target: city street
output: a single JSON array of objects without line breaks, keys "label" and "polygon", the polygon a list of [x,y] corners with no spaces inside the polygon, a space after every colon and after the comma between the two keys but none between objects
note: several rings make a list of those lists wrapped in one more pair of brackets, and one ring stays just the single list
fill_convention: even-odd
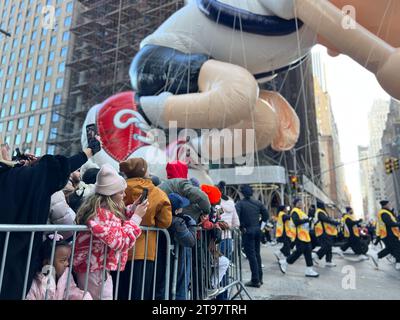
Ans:
[{"label": "city street", "polygon": [[[286,275],[282,274],[278,266],[278,264],[273,252],[278,247],[268,245],[268,247],[262,246],[261,249],[262,259],[264,266],[263,270],[264,274],[264,285],[260,288],[254,288],[246,287],[254,300],[298,300],[296,299],[361,300],[400,299],[400,271],[396,271],[387,259],[380,260],[380,269],[376,271],[372,261],[355,262],[350,260],[355,258],[347,254],[344,259],[334,253],[333,261],[338,265],[334,268],[326,268],[323,261],[314,269],[321,274],[318,278],[306,278],[304,275],[305,264],[303,256],[293,265],[288,267],[288,271]],[[346,285],[351,286],[350,281],[346,281],[349,276],[349,266],[355,267],[355,289],[342,289],[342,282]],[[250,271],[248,261],[244,258],[242,259],[243,273],[243,282],[250,280]]]}]

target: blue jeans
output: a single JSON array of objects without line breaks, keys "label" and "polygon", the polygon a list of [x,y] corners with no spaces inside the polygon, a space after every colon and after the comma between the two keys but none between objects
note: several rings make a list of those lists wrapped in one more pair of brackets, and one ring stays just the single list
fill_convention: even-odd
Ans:
[{"label": "blue jeans", "polygon": [[191,276],[191,261],[192,249],[185,247],[180,247],[180,250],[184,251],[182,255],[179,255],[179,259],[181,259],[184,261],[179,261],[177,281],[176,290],[176,300],[188,300],[187,294],[189,289],[189,285]]}]

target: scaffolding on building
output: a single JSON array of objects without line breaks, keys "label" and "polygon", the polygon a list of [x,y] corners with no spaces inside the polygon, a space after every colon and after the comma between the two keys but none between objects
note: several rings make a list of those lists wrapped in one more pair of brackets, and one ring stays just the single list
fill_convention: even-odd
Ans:
[{"label": "scaffolding on building", "polygon": [[73,23],[71,30],[73,36],[72,51],[67,64],[71,72],[69,89],[66,100],[58,109],[61,118],[56,139],[48,142],[57,146],[57,153],[68,155],[80,151],[81,128],[88,110],[93,106],[101,102],[116,93],[131,90],[129,75],[129,67],[132,60],[139,49],[140,41],[151,33],[167,18],[185,4],[183,0],[77,0],[75,8]]}]

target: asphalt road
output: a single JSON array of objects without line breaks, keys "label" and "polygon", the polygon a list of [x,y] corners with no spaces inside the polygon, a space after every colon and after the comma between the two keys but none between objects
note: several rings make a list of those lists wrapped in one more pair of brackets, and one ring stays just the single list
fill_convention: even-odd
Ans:
[{"label": "asphalt road", "polygon": [[[308,278],[304,276],[305,266],[304,258],[302,257],[293,265],[288,266],[288,270],[285,275],[281,273],[276,259],[272,252],[278,248],[278,246],[261,246],[261,253],[264,266],[263,270],[264,276],[264,285],[260,288],[256,288],[246,287],[254,300],[268,300],[272,299],[284,300],[299,299],[332,300],[400,300],[400,271],[396,271],[393,265],[385,258],[380,261],[379,269],[377,270],[371,260],[360,262],[355,261],[354,255],[347,255],[343,258],[334,253],[333,260],[338,266],[333,268],[325,267],[325,261],[321,261],[314,269],[320,274],[319,278]],[[242,257],[243,281],[248,282],[251,276],[248,260]],[[373,247],[369,250],[376,250]]]}]

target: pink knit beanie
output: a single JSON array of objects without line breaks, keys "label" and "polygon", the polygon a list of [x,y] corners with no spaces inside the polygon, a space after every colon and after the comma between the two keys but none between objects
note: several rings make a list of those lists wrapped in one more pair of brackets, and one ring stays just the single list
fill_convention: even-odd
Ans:
[{"label": "pink knit beanie", "polygon": [[104,164],[101,168],[97,175],[95,187],[95,192],[102,195],[110,196],[122,191],[126,189],[127,185],[125,179],[119,175],[115,169],[109,164]]}]

